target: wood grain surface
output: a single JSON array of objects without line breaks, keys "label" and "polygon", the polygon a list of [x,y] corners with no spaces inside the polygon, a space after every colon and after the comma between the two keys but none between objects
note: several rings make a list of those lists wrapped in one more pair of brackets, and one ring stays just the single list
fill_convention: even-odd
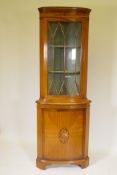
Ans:
[{"label": "wood grain surface", "polygon": [[[87,167],[89,163],[88,152],[89,125],[89,117],[90,103],[91,101],[87,99],[87,75],[88,53],[88,38],[89,18],[89,14],[91,10],[86,8],[68,7],[39,7],[40,17],[40,99],[36,101],[37,105],[37,157],[36,162],[38,168],[45,169],[46,166],[50,164],[77,164],[83,168]],[[80,75],[80,91],[78,96],[69,96],[71,95],[62,96],[48,95],[48,22],[51,21],[80,22],[82,26],[81,56]]]}]

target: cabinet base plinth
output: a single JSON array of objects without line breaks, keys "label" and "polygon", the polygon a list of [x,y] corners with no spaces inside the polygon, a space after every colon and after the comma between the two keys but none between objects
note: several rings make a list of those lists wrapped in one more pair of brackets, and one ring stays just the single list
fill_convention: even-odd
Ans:
[{"label": "cabinet base plinth", "polygon": [[88,167],[89,163],[89,157],[86,157],[86,158],[78,160],[68,161],[57,161],[45,160],[41,160],[37,158],[36,163],[37,168],[44,169],[42,170],[46,169],[47,164],[48,165],[57,164],[70,164],[74,165],[72,164],[77,165],[79,166],[83,169],[87,167]]}]

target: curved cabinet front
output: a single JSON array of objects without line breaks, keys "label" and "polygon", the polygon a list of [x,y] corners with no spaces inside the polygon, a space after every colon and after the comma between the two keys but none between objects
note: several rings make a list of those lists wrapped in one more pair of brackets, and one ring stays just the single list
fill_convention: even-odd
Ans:
[{"label": "curved cabinet front", "polygon": [[89,104],[87,105],[79,105],[79,107],[74,105],[62,105],[62,109],[60,105],[54,105],[40,104],[40,102],[37,102],[37,109],[38,113],[37,117],[38,131],[37,130],[38,138],[38,149],[37,166],[41,168],[45,168],[45,166],[49,164],[62,163],[69,163],[81,165],[82,167],[86,167],[88,164],[88,143],[89,121]]}]

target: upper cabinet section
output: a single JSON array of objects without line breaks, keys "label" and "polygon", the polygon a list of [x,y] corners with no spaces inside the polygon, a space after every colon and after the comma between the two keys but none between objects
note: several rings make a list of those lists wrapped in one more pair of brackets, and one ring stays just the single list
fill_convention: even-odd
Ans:
[{"label": "upper cabinet section", "polygon": [[41,87],[40,92],[40,96],[50,99],[58,99],[58,95],[61,98],[65,98],[61,96],[66,96],[70,99],[81,98],[86,98],[87,78],[87,64],[88,42],[88,32],[89,14],[91,10],[86,8],[64,7],[39,7],[40,17],[40,71]]}]

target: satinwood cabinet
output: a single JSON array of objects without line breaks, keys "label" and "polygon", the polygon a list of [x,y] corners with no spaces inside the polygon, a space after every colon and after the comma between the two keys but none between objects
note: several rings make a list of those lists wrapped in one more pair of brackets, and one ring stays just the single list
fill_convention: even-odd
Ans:
[{"label": "satinwood cabinet", "polygon": [[89,121],[89,114],[90,100],[88,100],[86,95],[87,85],[87,69],[88,41],[88,37],[89,15],[91,10],[87,8],[65,7],[39,7],[40,17],[40,98],[37,102],[37,158],[36,162],[38,168],[44,169],[46,165],[53,164],[77,164],[83,168],[87,167],[89,163],[88,150]]}]

